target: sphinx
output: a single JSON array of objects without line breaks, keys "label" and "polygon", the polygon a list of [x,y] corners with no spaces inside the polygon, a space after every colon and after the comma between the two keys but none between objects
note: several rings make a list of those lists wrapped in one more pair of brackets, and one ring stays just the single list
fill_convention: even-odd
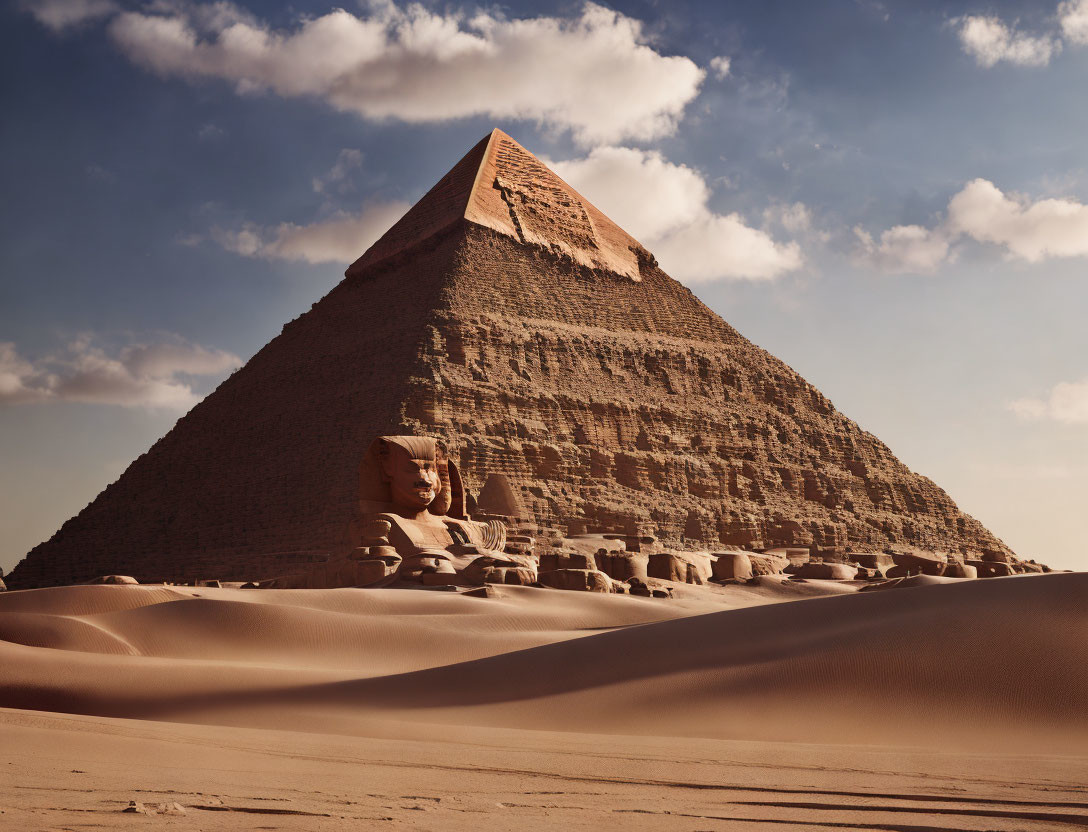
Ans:
[{"label": "sphinx", "polygon": [[443,443],[436,438],[415,436],[381,436],[372,442],[360,465],[358,520],[352,534],[356,544],[350,557],[374,564],[373,575],[381,572],[376,562],[384,562],[386,578],[431,584],[450,583],[481,584],[487,582],[530,583],[536,580],[536,561],[531,555],[507,552],[507,529],[501,521],[477,522],[467,516],[465,493],[461,478]]}]

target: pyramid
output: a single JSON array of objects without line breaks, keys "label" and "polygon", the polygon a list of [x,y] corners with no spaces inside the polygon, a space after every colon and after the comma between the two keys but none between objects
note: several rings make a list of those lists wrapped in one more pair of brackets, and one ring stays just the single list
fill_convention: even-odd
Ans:
[{"label": "pyramid", "polygon": [[610,530],[697,548],[798,546],[874,552],[892,546],[1008,558],[1010,550],[929,480],[908,470],[879,439],[861,429],[788,366],[750,342],[660,269],[650,253],[509,136],[497,129],[481,141],[347,271],[345,279],[224,382],[48,541],[33,549],[8,577],[11,588],[72,582],[116,572],[144,580],[249,579],[273,575],[344,549],[356,510],[357,467],[370,441],[378,435],[417,433],[445,438],[470,493],[478,495],[491,474],[505,477],[524,520],[545,531]]}]

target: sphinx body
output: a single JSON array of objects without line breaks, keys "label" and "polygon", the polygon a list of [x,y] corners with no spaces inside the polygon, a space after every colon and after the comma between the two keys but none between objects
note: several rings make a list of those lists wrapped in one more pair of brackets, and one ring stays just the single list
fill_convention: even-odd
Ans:
[{"label": "sphinx body", "polygon": [[[358,544],[352,551],[353,560],[385,563],[385,579],[438,583],[481,583],[495,576],[494,569],[506,570],[501,577],[508,581],[511,568],[516,571],[511,582],[528,583],[536,579],[536,561],[528,555],[506,553],[506,527],[501,521],[479,522],[467,518],[464,490],[455,465],[451,462],[443,445],[435,438],[412,436],[383,436],[373,441],[360,467]],[[367,574],[379,574],[376,565]]]}]

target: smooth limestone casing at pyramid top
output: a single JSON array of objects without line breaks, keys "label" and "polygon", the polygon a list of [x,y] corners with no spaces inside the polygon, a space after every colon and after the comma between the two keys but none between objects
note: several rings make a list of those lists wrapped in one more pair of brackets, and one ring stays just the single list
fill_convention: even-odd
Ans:
[{"label": "smooth limestone casing at pyramid top", "polygon": [[108,573],[130,574],[142,580],[247,579],[272,576],[308,559],[353,545],[348,532],[357,510],[358,465],[370,441],[378,435],[415,433],[445,437],[470,492],[478,494],[489,473],[507,474],[527,522],[570,531],[604,527],[712,549],[726,545],[882,548],[890,544],[1003,557],[1010,551],[931,481],[908,470],[880,441],[835,410],[825,397],[786,365],[747,340],[658,267],[653,256],[513,140],[497,129],[476,146],[346,273],[346,278],[214,391],[53,537],[30,552],[8,578],[11,588],[77,581]]}]

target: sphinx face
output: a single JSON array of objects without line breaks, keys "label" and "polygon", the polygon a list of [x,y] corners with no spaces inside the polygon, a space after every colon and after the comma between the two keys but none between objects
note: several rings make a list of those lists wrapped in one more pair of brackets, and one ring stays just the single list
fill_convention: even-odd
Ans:
[{"label": "sphinx face", "polygon": [[435,499],[441,490],[441,484],[436,461],[428,459],[413,459],[405,448],[391,444],[389,456],[385,462],[384,468],[390,482],[391,499],[394,505],[415,511],[425,510]]}]

